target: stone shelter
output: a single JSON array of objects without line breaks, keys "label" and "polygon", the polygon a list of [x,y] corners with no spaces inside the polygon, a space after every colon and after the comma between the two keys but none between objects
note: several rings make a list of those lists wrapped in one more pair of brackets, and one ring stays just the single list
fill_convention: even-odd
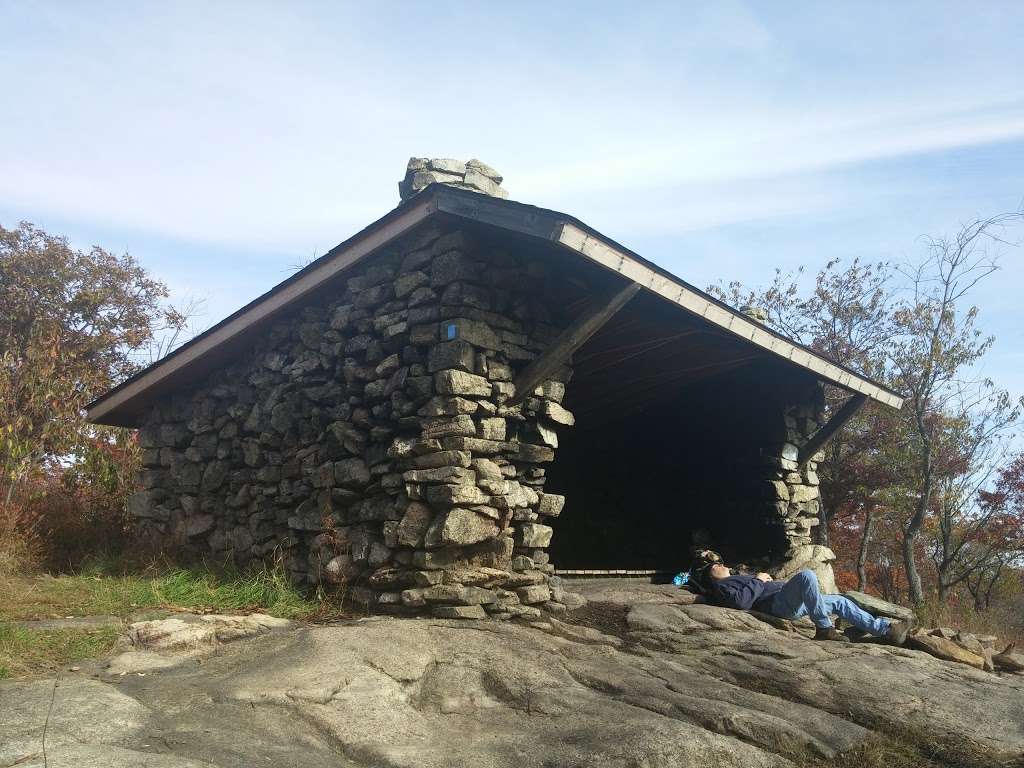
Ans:
[{"label": "stone shelter", "polygon": [[[820,503],[814,455],[844,421],[868,400],[899,408],[899,395],[783,336],[654,265],[569,215],[508,200],[500,176],[482,162],[412,159],[400,185],[400,205],[260,297],[89,405],[90,421],[139,428],[144,464],[129,512],[146,535],[210,557],[244,562],[281,556],[294,579],[304,584],[339,583],[374,610],[462,617],[536,615],[539,606],[558,611],[570,602],[554,569],[654,570],[685,567],[693,535],[708,537],[723,551],[783,576],[810,561],[827,570],[828,552],[810,545]],[[822,412],[826,384],[851,395],[827,424]]]}]

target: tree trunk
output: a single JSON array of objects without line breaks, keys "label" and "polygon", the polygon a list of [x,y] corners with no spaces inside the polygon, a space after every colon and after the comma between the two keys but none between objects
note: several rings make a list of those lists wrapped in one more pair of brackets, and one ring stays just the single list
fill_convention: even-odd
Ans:
[{"label": "tree trunk", "polygon": [[[914,512],[904,529],[903,542],[903,552],[905,572],[908,584],[909,598],[912,605],[919,606],[924,600],[922,585],[915,558],[915,546],[930,505],[933,485],[932,446],[927,436],[922,458],[923,478],[920,495],[917,501]],[[923,422],[919,418],[919,426],[922,434],[926,434]]]},{"label": "tree trunk", "polygon": [[[826,504],[826,499],[832,500],[836,498],[834,491],[836,487],[836,479],[841,471],[841,446],[844,432],[840,431],[830,442],[827,449],[826,460],[819,464],[819,474],[823,474],[829,482],[823,482],[820,488],[818,518],[819,522],[814,534],[814,543],[826,547],[830,547],[830,522],[833,513],[831,507]],[[843,430],[848,429],[844,425]]]},{"label": "tree trunk", "polygon": [[[1004,562],[1000,560],[995,573],[989,582],[984,594],[984,607],[987,611],[991,606],[992,593],[997,581],[998,581],[1004,567]],[[979,580],[979,594],[981,582]]]},{"label": "tree trunk", "polygon": [[914,521],[917,517],[916,513],[904,533],[902,545],[906,578],[908,583],[909,599],[913,605],[918,606],[923,602],[923,590],[915,558],[915,547],[919,533],[920,525],[913,525]]},{"label": "tree trunk", "polygon": [[939,605],[944,605],[946,602],[950,593],[952,577],[951,573],[952,565],[947,556],[948,546],[944,540],[942,550],[938,561],[936,564],[936,594]]},{"label": "tree trunk", "polygon": [[866,566],[868,551],[868,547],[872,531],[873,521],[873,507],[869,506],[865,513],[865,518],[858,552],[857,563],[858,590],[862,592],[866,591],[867,585],[867,579]]},{"label": "tree trunk", "polygon": [[823,498],[819,498],[819,511],[818,516],[819,522],[815,532],[815,543],[822,546],[830,547],[829,524],[831,518]]}]

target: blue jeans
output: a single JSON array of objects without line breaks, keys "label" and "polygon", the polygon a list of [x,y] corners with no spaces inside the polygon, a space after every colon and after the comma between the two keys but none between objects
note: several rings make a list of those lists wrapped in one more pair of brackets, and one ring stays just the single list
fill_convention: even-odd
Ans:
[{"label": "blue jeans", "polygon": [[770,613],[781,618],[792,619],[808,616],[818,628],[827,628],[832,626],[831,614],[835,614],[859,629],[876,636],[884,635],[890,627],[890,620],[877,618],[864,611],[849,599],[840,595],[821,595],[817,578],[813,571],[805,569],[790,578],[780,592],[772,598]]}]

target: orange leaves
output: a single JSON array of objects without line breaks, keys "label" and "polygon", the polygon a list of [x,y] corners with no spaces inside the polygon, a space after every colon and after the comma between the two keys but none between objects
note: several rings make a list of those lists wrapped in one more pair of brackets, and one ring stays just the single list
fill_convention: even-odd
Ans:
[{"label": "orange leaves", "polygon": [[84,404],[136,369],[135,354],[152,343],[156,332],[184,321],[161,304],[167,287],[152,278],[129,255],[116,255],[95,247],[88,251],[72,249],[65,238],[53,236],[25,222],[15,229],[0,228],[0,499],[30,499],[31,489],[65,487],[68,514],[90,515],[89,510],[123,508],[123,497],[130,489],[139,449],[125,432],[98,428],[84,422]]}]

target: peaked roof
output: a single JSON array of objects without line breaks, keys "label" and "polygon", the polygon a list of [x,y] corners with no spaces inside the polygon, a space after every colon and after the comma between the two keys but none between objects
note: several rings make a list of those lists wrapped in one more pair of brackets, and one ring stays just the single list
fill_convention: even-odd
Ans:
[{"label": "peaked roof", "polygon": [[324,285],[328,281],[431,217],[446,216],[553,243],[628,279],[732,335],[814,373],[818,378],[892,407],[901,408],[903,400],[899,394],[762,325],[629,250],[575,218],[559,212],[437,184],[433,184],[234,313],[90,403],[86,411],[90,422],[135,427],[156,397],[180,383],[210,370],[267,320]]}]

